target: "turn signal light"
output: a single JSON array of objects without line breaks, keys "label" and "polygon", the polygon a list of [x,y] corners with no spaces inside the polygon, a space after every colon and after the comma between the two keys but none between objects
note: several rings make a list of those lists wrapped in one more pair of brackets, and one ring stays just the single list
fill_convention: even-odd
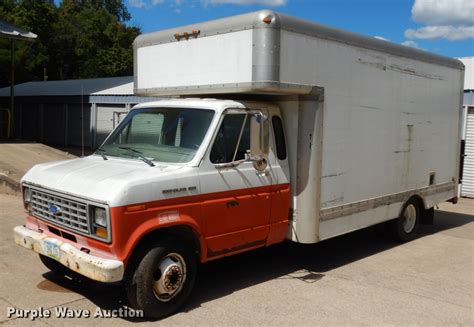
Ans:
[{"label": "turn signal light", "polygon": [[134,205],[132,206],[128,206],[126,209],[127,212],[132,212],[144,210],[146,209],[146,206],[144,205]]},{"label": "turn signal light", "polygon": [[98,227],[98,225],[95,229],[95,234],[100,237],[103,238],[107,238],[107,229],[102,227]]}]

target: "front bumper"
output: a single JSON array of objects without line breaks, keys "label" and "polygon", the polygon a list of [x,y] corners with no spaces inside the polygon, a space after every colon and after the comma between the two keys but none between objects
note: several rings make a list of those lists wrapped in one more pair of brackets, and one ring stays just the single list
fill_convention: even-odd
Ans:
[{"label": "front bumper", "polygon": [[102,282],[114,282],[122,280],[124,273],[124,265],[122,261],[110,259],[106,259],[88,254],[57,238],[51,237],[43,233],[37,232],[23,226],[16,226],[14,229],[14,237],[17,244],[40,254],[51,257],[70,269],[91,279]]}]

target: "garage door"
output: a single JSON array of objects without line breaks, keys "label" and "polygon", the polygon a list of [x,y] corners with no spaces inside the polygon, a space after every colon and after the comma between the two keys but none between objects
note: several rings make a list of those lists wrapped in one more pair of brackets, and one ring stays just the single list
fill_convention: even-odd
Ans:
[{"label": "garage door", "polygon": [[469,108],[468,110],[466,128],[466,140],[464,165],[463,174],[462,184],[461,189],[461,195],[466,197],[470,197],[474,198],[474,108]]},{"label": "garage door", "polygon": [[122,117],[124,112],[126,112],[125,106],[115,105],[110,105],[98,104],[97,107],[96,141],[96,145],[99,146],[118,123],[119,117]]}]

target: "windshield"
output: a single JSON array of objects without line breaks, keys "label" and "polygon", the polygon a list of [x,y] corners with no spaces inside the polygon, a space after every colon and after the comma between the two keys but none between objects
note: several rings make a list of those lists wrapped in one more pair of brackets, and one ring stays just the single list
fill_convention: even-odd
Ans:
[{"label": "windshield", "polygon": [[199,148],[208,129],[214,114],[213,110],[181,108],[148,108],[144,109],[136,109],[130,112],[125,119],[97,151],[102,155],[153,160],[161,162],[174,163],[183,163],[191,161]]}]

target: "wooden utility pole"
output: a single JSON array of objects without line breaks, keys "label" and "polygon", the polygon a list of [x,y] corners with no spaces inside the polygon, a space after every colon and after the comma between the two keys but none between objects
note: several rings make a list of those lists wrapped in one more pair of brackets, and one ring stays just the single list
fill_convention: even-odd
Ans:
[{"label": "wooden utility pole", "polygon": [[11,124],[13,124],[14,120],[14,94],[15,96],[14,90],[15,86],[14,65],[15,67],[14,59],[15,45],[13,37],[10,41],[11,47],[11,75],[10,96],[10,112],[8,125],[11,127],[8,129],[8,133],[7,138],[11,138],[11,130],[13,130]]}]

